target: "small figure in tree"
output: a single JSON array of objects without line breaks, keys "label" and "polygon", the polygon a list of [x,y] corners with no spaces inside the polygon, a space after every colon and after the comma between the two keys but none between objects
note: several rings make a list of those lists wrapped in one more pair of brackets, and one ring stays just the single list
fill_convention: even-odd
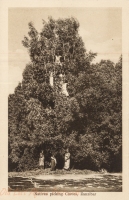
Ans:
[{"label": "small figure in tree", "polygon": [[62,85],[62,94],[67,95],[65,96],[69,96],[67,89],[67,83],[65,81]]},{"label": "small figure in tree", "polygon": [[50,84],[53,88],[53,73],[51,71],[50,76]]},{"label": "small figure in tree", "polygon": [[60,61],[61,56],[58,51],[57,54],[55,57],[55,63],[59,65],[62,65]]}]

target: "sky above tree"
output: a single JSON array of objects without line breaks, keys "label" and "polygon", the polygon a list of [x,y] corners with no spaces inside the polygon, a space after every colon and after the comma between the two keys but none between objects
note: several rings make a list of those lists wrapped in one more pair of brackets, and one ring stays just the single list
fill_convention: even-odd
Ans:
[{"label": "sky above tree", "polygon": [[47,20],[48,16],[52,16],[54,19],[58,19],[59,17],[64,18],[73,16],[79,21],[80,25],[79,33],[83,40],[85,44],[87,51],[91,50],[99,55],[97,57],[93,62],[95,63],[98,62],[102,59],[109,59],[114,62],[117,63],[122,51],[122,17],[120,8],[10,8],[9,11],[9,35],[8,39],[9,39],[8,43],[9,51],[9,93],[13,93],[14,89],[17,85],[22,79],[22,73],[26,65],[30,60],[27,50],[23,46],[21,42],[23,38],[28,32],[28,22],[32,21],[37,30],[40,32],[42,28],[42,19]]}]

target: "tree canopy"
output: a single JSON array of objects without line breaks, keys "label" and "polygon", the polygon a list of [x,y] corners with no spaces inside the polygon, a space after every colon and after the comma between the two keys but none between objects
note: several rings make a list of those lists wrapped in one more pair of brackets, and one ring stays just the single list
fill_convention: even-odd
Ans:
[{"label": "tree canopy", "polygon": [[[70,147],[71,157],[71,166],[73,168],[98,170],[104,168],[110,171],[118,171],[122,170],[122,56],[116,64],[108,60],[103,60],[96,64],[92,63],[93,58],[98,55],[96,53],[88,52],[85,48],[83,41],[78,32],[79,28],[79,22],[74,18],[70,18],[54,20],[51,16],[46,23],[43,19],[43,27],[40,33],[36,30],[32,22],[28,23],[29,29],[28,36],[25,36],[22,42],[23,46],[27,49],[30,56],[31,62],[27,64],[23,72],[23,77],[22,81],[15,89],[14,94],[9,95],[8,103],[9,113],[8,117],[9,121],[9,170],[20,170],[32,169],[38,165],[39,152],[43,149],[45,153],[45,158],[46,166],[49,161],[50,155],[54,152],[57,158],[58,168],[62,168],[62,163],[64,152],[66,147]],[[61,92],[60,81],[59,74],[64,74],[67,82],[68,97]],[[54,75],[54,86],[52,87],[49,81],[51,71]],[[56,56],[60,56],[60,66],[56,62]]]}]

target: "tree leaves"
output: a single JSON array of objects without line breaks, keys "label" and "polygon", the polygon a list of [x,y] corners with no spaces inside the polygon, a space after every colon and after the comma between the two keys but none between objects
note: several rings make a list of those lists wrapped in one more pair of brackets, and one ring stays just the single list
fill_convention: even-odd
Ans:
[{"label": "tree leaves", "polygon": [[[121,163],[122,129],[122,56],[116,65],[109,60],[103,60],[99,63],[95,64],[90,63],[97,54],[91,52],[87,52],[84,46],[82,39],[78,34],[79,24],[77,20],[73,18],[60,19],[56,20],[49,16],[48,22],[43,22],[43,29],[39,34],[31,21],[29,24],[29,37],[24,36],[23,44],[28,50],[32,63],[28,63],[23,73],[23,80],[16,88],[14,94],[9,95],[9,158],[10,166],[14,166],[9,170],[24,170],[33,168],[37,166],[40,149],[44,149],[46,162],[49,162],[50,155],[53,151],[63,156],[66,147],[70,147],[71,159],[71,167],[92,169],[97,170],[101,168],[105,168],[111,171],[116,169],[113,160],[120,165],[119,170],[121,170]],[[68,84],[68,88],[69,98],[61,93],[59,73],[65,74],[65,80]],[[57,51],[63,58],[60,66],[54,61]],[[54,88],[49,84],[50,72],[54,73]],[[34,164],[32,165],[32,160]]]}]

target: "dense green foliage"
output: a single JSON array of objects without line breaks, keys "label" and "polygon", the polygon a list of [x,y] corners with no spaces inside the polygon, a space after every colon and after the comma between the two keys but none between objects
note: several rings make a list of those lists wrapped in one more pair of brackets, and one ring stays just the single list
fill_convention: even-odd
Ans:
[{"label": "dense green foliage", "polygon": [[[116,65],[109,60],[102,60],[100,63],[92,64],[92,60],[96,55],[95,53],[87,52],[85,48],[82,40],[78,33],[79,23],[73,18],[53,20],[50,16],[48,22],[43,21],[43,29],[39,34],[31,22],[29,24],[29,37],[24,37],[23,44],[28,50],[31,61],[26,67],[23,73],[23,80],[16,88],[14,94],[9,95],[9,133],[9,171],[14,170],[23,171],[21,170],[32,169],[38,166],[39,153],[43,148],[45,155],[46,168],[48,165],[51,153],[55,152],[58,164],[57,167],[62,169],[65,148],[69,147],[71,155],[71,168],[98,170],[104,168],[110,171],[118,171],[122,170],[122,56]],[[68,88],[69,98],[60,92],[60,88],[58,74],[60,74],[62,69],[68,84]],[[59,67],[54,61],[54,56],[58,50],[64,59],[62,67]],[[56,80],[53,88],[49,83],[49,72],[54,70],[56,76]]]}]

